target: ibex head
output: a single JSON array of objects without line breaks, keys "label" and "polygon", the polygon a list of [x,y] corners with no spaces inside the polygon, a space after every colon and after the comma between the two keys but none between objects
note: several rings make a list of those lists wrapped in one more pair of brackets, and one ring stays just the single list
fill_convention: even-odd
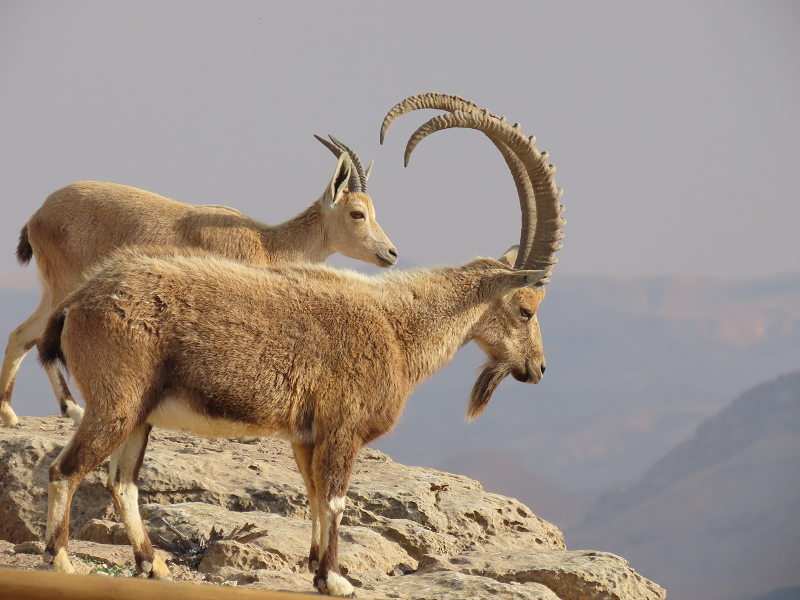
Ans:
[{"label": "ibex head", "polygon": [[563,209],[559,201],[564,191],[554,183],[555,166],[548,164],[548,152],[538,152],[533,135],[529,138],[524,135],[519,124],[509,125],[504,117],[499,117],[458,96],[431,93],[412,96],[397,104],[385,117],[381,130],[381,143],[394,120],[406,113],[419,108],[433,108],[449,111],[430,120],[419,128],[408,141],[405,153],[406,166],[416,145],[427,136],[439,130],[455,127],[472,128],[484,132],[501,152],[514,178],[522,211],[522,224],[520,244],[513,247],[497,261],[478,259],[467,267],[508,270],[489,277],[491,306],[477,324],[473,337],[489,358],[473,388],[467,415],[470,420],[480,415],[500,382],[509,374],[521,382],[538,383],[545,372],[545,360],[537,316],[537,311],[556,260],[554,253],[562,247],[560,230],[567,222],[560,215]]},{"label": "ibex head", "polygon": [[366,184],[371,170],[372,164],[365,171],[359,158],[352,150],[331,136],[332,144],[319,136],[314,136],[338,157],[337,167],[322,199],[322,212],[325,231],[331,243],[331,249],[353,259],[372,263],[384,268],[394,265],[398,260],[397,251],[376,221],[374,207],[370,197],[366,193]]},{"label": "ibex head", "polygon": [[481,414],[501,381],[510,374],[520,382],[536,384],[541,380],[545,370],[545,360],[541,335],[537,317],[538,307],[545,294],[544,287],[535,285],[544,276],[544,270],[515,270],[509,267],[506,272],[492,273],[484,283],[490,298],[490,306],[476,324],[473,333],[473,339],[486,354],[488,359],[484,365],[471,393],[467,417],[472,420]]}]

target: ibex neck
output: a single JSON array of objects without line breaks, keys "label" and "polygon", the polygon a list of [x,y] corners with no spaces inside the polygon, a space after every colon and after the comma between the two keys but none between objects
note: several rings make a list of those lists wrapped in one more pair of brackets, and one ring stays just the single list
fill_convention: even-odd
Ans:
[{"label": "ibex neck", "polygon": [[408,285],[403,286],[403,293],[397,294],[397,301],[404,305],[402,310],[396,311],[398,321],[395,326],[398,338],[407,350],[407,364],[409,379],[415,387],[450,362],[459,348],[473,339],[476,325],[487,309],[487,303],[480,298],[475,272],[441,270],[433,272]]},{"label": "ibex neck", "polygon": [[271,256],[278,257],[282,260],[322,263],[333,253],[328,247],[325,233],[323,228],[320,202],[317,201],[304,211],[295,217],[283,223],[267,228],[262,235],[262,241],[265,251]]}]

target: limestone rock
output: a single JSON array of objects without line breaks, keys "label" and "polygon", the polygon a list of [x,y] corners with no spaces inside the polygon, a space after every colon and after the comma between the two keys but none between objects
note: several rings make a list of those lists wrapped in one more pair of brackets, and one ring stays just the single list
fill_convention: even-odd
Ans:
[{"label": "limestone rock", "polygon": [[479,483],[464,477],[425,468],[412,468],[395,463],[385,455],[375,450],[365,449],[361,454],[352,475],[347,497],[352,507],[345,511],[343,524],[367,524],[386,537],[398,543],[413,557],[418,559],[422,554],[439,552],[450,554],[466,549],[488,549],[496,546],[565,548],[562,534],[556,527],[535,516],[527,507],[512,499],[484,492]]},{"label": "limestone rock", "polygon": [[129,545],[130,543],[123,524],[100,519],[91,519],[75,534],[75,539],[103,544],[122,545]]},{"label": "limestone rock", "polygon": [[[216,573],[223,567],[234,566],[242,570],[261,569],[306,572],[308,568],[308,556],[311,540],[310,520],[289,519],[276,515],[257,512],[234,512],[201,503],[183,503],[170,506],[151,504],[140,507],[149,531],[173,541],[177,537],[163,524],[165,520],[187,537],[196,540],[202,535],[209,540],[212,528],[228,533],[247,524],[255,524],[255,531],[265,534],[246,544],[225,540],[216,543],[200,563],[199,570],[204,573]],[[392,543],[370,528],[357,526],[343,526],[340,530],[340,563],[343,573],[376,570],[389,573],[401,565],[416,567],[416,562],[396,544]]]},{"label": "limestone rock", "polygon": [[501,600],[559,600],[558,596],[545,586],[535,583],[520,584],[516,583],[502,583],[487,577],[467,575],[454,571],[443,571],[434,573],[414,574],[403,577],[387,577],[373,572],[350,578],[359,586],[358,597],[377,600],[400,598],[407,600],[427,600],[433,598],[440,600],[454,600],[492,597]]},{"label": "limestone rock", "polygon": [[[42,419],[23,418],[21,427],[13,430],[0,428],[0,538],[16,543],[31,540],[43,539],[46,521],[48,474],[49,467],[73,432],[68,420],[57,418]],[[104,485],[107,472],[107,461],[85,478],[76,491],[71,510],[70,532],[72,536],[91,519],[115,519],[115,511]]]},{"label": "limestone rock", "polygon": [[[452,600],[489,596],[519,600],[663,600],[664,590],[636,574],[623,559],[603,552],[567,552],[561,532],[514,499],[484,492],[478,481],[434,470],[402,466],[376,450],[363,449],[351,477],[340,533],[340,564],[342,572],[358,589],[359,598],[441,598]],[[166,547],[182,552],[174,542],[192,540],[197,551],[194,562],[158,549],[176,579],[198,583],[228,583],[260,589],[314,592],[307,558],[311,540],[309,512],[304,484],[285,441],[261,440],[247,444],[225,439],[205,440],[182,433],[153,431],[140,473],[140,510],[149,532]],[[59,417],[23,418],[20,429],[0,428],[0,567],[45,568],[39,555],[46,525],[48,468],[73,433],[69,421]],[[70,558],[77,571],[127,576],[134,574],[133,555],[105,484],[107,462],[85,478],[76,491],[71,510]]]},{"label": "limestone rock", "polygon": [[464,574],[484,576],[500,582],[537,583],[547,586],[562,600],[616,600],[620,599],[663,600],[667,595],[661,587],[638,575],[624,559],[609,553],[586,551],[549,550],[543,549],[525,552],[464,553],[453,557],[435,556],[429,555],[422,557],[419,563],[418,573],[433,573],[443,571],[457,571]]}]

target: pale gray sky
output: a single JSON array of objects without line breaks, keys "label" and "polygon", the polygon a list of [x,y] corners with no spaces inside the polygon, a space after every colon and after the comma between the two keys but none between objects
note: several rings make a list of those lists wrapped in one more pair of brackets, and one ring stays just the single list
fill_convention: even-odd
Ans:
[{"label": "pale gray sky", "polygon": [[[49,193],[75,180],[92,179],[124,183],[192,203],[226,203],[270,224],[297,214],[321,194],[334,168],[333,158],[311,135],[332,133],[376,164],[369,186],[381,224],[399,250],[402,264],[461,263],[477,255],[498,255],[519,237],[519,212],[511,177],[495,148],[477,131],[445,131],[420,144],[407,170],[402,165],[403,148],[410,133],[436,112],[423,110],[403,117],[391,130],[384,148],[378,145],[379,126],[386,111],[409,94],[431,91],[459,94],[522,125],[552,157],[569,222],[553,286],[561,273],[607,275],[697,274],[730,277],[786,272],[800,267],[800,4],[789,2],[554,3],[550,2],[308,2],[304,3],[226,2],[0,2],[0,241],[0,283],[35,288],[34,270],[17,268],[13,255],[19,230]],[[335,264],[359,265],[343,258]]]}]

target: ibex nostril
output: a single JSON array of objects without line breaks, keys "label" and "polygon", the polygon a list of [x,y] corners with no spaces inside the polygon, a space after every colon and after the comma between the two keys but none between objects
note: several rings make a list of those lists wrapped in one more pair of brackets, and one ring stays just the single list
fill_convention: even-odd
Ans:
[{"label": "ibex nostril", "polygon": [[542,375],[543,375],[546,369],[546,366],[544,365],[541,366],[541,371]]},{"label": "ibex nostril", "polygon": [[397,258],[397,253],[396,249],[393,248],[389,250],[388,253],[394,257]]}]

